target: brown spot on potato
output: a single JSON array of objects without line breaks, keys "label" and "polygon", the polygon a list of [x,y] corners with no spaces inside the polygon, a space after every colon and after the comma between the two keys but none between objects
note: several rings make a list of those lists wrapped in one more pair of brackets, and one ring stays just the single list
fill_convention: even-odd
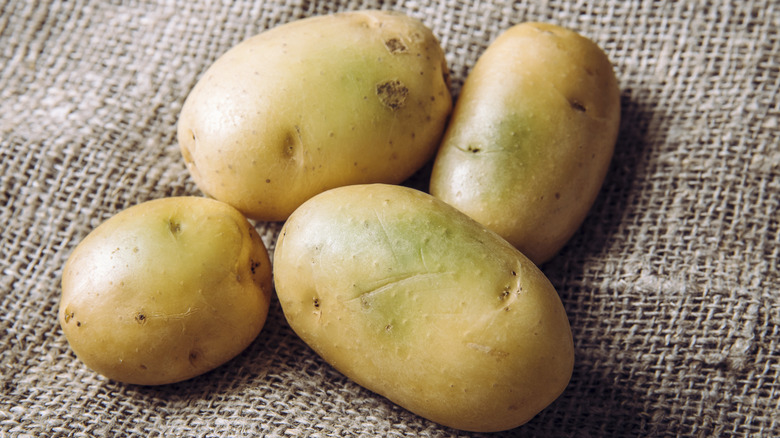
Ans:
[{"label": "brown spot on potato", "polygon": [[282,144],[282,156],[286,159],[291,159],[294,157],[297,144],[302,143],[300,126],[295,125],[292,130],[288,130],[285,134]]},{"label": "brown spot on potato", "polygon": [[574,110],[582,112],[586,112],[586,109],[584,105],[577,101],[573,99],[569,101],[571,106]]},{"label": "brown spot on potato", "polygon": [[135,321],[140,324],[144,324],[146,322],[147,318],[145,314],[141,312],[140,312],[135,315]]},{"label": "brown spot on potato", "polygon": [[404,106],[407,97],[409,93],[409,89],[404,84],[397,80],[391,80],[376,85],[376,93],[381,103],[392,110],[396,110]]},{"label": "brown spot on potato", "polygon": [[315,297],[313,300],[313,305],[315,309],[319,309],[320,307],[320,303],[319,299]]},{"label": "brown spot on potato", "polygon": [[282,145],[282,149],[281,151],[282,155],[285,159],[289,159],[294,156],[295,144],[295,135],[291,132],[286,132]]},{"label": "brown spot on potato", "polygon": [[172,218],[168,220],[168,228],[172,235],[176,235],[180,233],[181,231],[181,223],[174,219]]},{"label": "brown spot on potato", "polygon": [[195,351],[194,349],[189,352],[188,359],[190,363],[194,366],[196,366],[196,362],[199,358],[200,357],[200,353],[196,350]]},{"label": "brown spot on potato", "polygon": [[409,51],[405,44],[398,38],[391,38],[385,41],[385,46],[391,54],[403,53]]}]

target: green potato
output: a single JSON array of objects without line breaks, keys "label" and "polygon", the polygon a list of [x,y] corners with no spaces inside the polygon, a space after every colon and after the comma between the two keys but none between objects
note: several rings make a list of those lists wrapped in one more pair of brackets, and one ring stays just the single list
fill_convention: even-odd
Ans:
[{"label": "green potato", "polygon": [[245,40],[224,54],[207,70],[186,99],[178,125],[178,139],[187,168],[201,190],[212,197],[231,204],[251,218],[269,221],[283,220],[306,199],[327,189],[350,184],[375,182],[400,183],[433,158],[444,130],[452,105],[444,53],[432,32],[419,21],[398,13],[378,11],[359,11],[307,18],[282,25]]},{"label": "green potato", "polygon": [[101,224],[77,245],[65,264],[62,280],[62,293],[58,316],[61,327],[73,351],[89,368],[111,379],[134,384],[155,385],[181,381],[209,371],[240,353],[261,331],[267,316],[272,288],[270,260],[265,247],[253,226],[236,209],[215,200],[193,197],[179,197],[150,201],[126,209]]},{"label": "green potato", "polygon": [[546,262],[557,253],[581,225],[601,188],[611,160],[619,128],[620,112],[620,93],[610,60],[596,44],[572,31],[554,25],[539,23],[525,23],[510,28],[491,44],[478,61],[466,80],[434,163],[430,184],[430,193],[456,207],[506,239],[537,264]]},{"label": "green potato", "polygon": [[428,194],[401,186],[374,184],[336,188],[310,199],[291,215],[281,232],[275,252],[274,276],[277,295],[290,326],[313,350],[350,379],[421,416],[450,427],[472,431],[499,431],[521,426],[557,398],[566,387],[573,369],[573,340],[567,316],[558,295],[544,274],[512,245],[457,210]]}]

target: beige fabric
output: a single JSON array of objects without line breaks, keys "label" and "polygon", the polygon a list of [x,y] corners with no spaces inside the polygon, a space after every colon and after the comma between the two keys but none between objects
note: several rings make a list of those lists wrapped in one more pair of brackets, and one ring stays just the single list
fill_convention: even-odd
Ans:
[{"label": "beige fabric", "polygon": [[[243,354],[217,370],[187,382],[154,388],[118,384],[96,375],[75,359],[56,321],[60,274],[69,252],[94,226],[126,207],[152,198],[199,193],[183,166],[175,139],[175,123],[184,98],[207,66],[236,42],[265,29],[306,16],[351,9],[378,8],[401,10],[426,22],[440,38],[451,67],[455,95],[480,53],[504,28],[523,21],[548,21],[572,28],[598,42],[612,59],[622,88],[623,118],[616,153],[605,185],[584,225],[563,252],[542,268],[560,292],[571,321],[576,347],[575,373],[564,395],[526,426],[498,436],[780,436],[780,246],[778,200],[780,193],[780,5],[775,1],[528,0],[521,2],[479,0],[339,1],[52,1],[0,0],[0,222],[5,226],[0,238],[0,436],[356,436],[469,436],[428,422],[355,385],[323,362],[292,333],[276,303],[262,334]],[[272,250],[279,224],[258,223],[257,227]]]}]

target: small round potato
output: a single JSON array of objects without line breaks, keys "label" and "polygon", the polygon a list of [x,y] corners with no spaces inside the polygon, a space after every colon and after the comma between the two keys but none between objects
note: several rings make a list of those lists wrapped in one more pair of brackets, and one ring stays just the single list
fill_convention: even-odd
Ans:
[{"label": "small round potato", "polygon": [[398,183],[404,181],[433,157],[452,107],[452,101],[448,86],[448,72],[443,51],[433,33],[420,22],[400,13],[381,11],[356,11],[313,17],[291,22],[261,33],[236,45],[212,64],[190,93],[182,109],[178,126],[178,139],[186,166],[200,189],[212,197],[232,205],[251,218],[267,221],[282,221],[306,199],[327,189],[350,184],[375,182]]},{"label": "small round potato", "polygon": [[190,378],[215,368],[237,355],[259,334],[266,320],[272,290],[271,269],[267,250],[255,229],[239,211],[219,201],[196,197],[178,197],[149,201],[124,210],[97,227],[75,249],[66,262],[63,272],[59,322],[73,351],[90,368],[111,379],[128,383],[150,385],[172,383]]},{"label": "small round potato", "polygon": [[612,65],[603,51],[592,41],[570,30],[546,23],[525,23],[510,28],[492,43],[478,61],[465,82],[434,164],[430,184],[430,193],[469,215],[506,239],[537,264],[546,262],[558,252],[580,226],[600,190],[612,157],[620,121],[620,93]]},{"label": "small round potato", "polygon": [[278,297],[290,326],[307,344],[334,367],[359,384],[428,419],[453,428],[474,431],[501,431],[522,425],[556,399],[568,384],[573,368],[573,343],[568,318],[557,293],[543,273],[508,242],[457,210],[428,194],[401,186],[374,184],[336,188],[313,197],[293,213],[281,231],[275,254],[274,277]]}]

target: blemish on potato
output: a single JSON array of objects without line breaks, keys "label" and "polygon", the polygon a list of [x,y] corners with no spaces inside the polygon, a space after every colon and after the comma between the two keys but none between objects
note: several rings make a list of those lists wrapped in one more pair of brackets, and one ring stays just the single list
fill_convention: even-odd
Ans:
[{"label": "blemish on potato", "polygon": [[489,355],[501,358],[508,356],[508,353],[504,351],[498,350],[486,345],[474,343],[466,343],[466,347],[476,350]]},{"label": "blemish on potato", "polygon": [[189,353],[188,358],[190,363],[194,366],[196,365],[195,362],[199,359],[200,355],[198,351],[196,350],[191,350]]},{"label": "blemish on potato", "polygon": [[181,223],[176,220],[172,218],[168,220],[168,228],[172,235],[175,235],[181,232]]},{"label": "blemish on potato", "polygon": [[376,87],[376,93],[381,103],[391,109],[396,110],[404,106],[407,97],[409,93],[409,89],[398,80],[391,80],[378,84]]},{"label": "blemish on potato", "polygon": [[282,143],[282,156],[287,159],[293,158],[295,150],[296,140],[300,140],[301,133],[298,125],[294,126],[294,131],[290,131],[286,132],[284,139]]},{"label": "blemish on potato", "polygon": [[253,275],[256,273],[256,269],[262,264],[260,262],[256,262],[252,260],[250,260],[250,270]]},{"label": "blemish on potato", "polygon": [[408,49],[399,38],[391,38],[385,41],[385,46],[391,54],[403,53],[408,51]]},{"label": "blemish on potato", "polygon": [[146,322],[147,318],[145,314],[141,312],[140,312],[135,315],[135,321],[140,324],[144,324]]},{"label": "blemish on potato", "polygon": [[582,112],[586,112],[586,110],[585,106],[577,101],[572,99],[572,100],[569,101],[571,106],[574,110]]},{"label": "blemish on potato", "polygon": [[315,297],[314,299],[313,297],[313,305],[315,309],[319,309],[320,307],[320,303],[319,299]]}]

